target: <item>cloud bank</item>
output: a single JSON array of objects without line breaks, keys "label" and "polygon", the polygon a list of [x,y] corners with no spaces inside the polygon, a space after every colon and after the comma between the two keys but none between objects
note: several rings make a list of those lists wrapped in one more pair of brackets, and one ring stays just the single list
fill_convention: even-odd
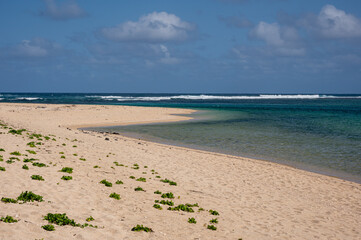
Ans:
[{"label": "cloud bank", "polygon": [[81,18],[87,16],[86,12],[82,9],[79,6],[75,1],[76,0],[69,0],[66,2],[61,3],[63,4],[57,4],[55,0],[44,0],[45,6],[45,10],[41,11],[39,15],[47,17],[54,20],[68,20],[72,19]]},{"label": "cloud bank", "polygon": [[113,41],[127,41],[150,42],[156,43],[159,42],[179,42],[184,41],[190,38],[191,32],[195,30],[195,25],[185,21],[182,21],[178,16],[164,12],[154,12],[147,15],[141,16],[137,22],[130,21],[122,23],[114,27],[106,28],[101,29],[101,34],[106,38]]}]

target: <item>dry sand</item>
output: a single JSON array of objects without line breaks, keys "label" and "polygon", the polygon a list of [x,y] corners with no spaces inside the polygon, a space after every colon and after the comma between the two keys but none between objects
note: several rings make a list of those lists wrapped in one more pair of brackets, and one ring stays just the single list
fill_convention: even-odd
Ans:
[{"label": "dry sand", "polygon": [[[24,128],[28,130],[20,135],[8,134],[9,129],[0,128],[0,147],[6,151],[0,153],[4,159],[0,164],[7,171],[0,171],[0,197],[16,198],[22,191],[31,191],[42,196],[45,201],[20,204],[0,202],[0,217],[11,216],[20,221],[16,223],[0,223],[0,239],[220,239],[349,239],[361,239],[361,185],[347,181],[292,168],[274,163],[147,142],[116,135],[79,131],[74,126],[104,125],[183,120],[188,118],[172,115],[191,112],[193,110],[115,106],[18,104],[0,103],[0,121],[16,129]],[[55,226],[55,232],[44,231],[40,226],[48,224],[43,218],[48,213],[64,213],[82,225],[90,215],[96,220],[89,222],[99,228],[85,227]],[[164,192],[173,192],[176,197],[173,201],[177,205],[183,203],[197,203],[207,211],[198,212],[199,207],[192,207],[196,212],[170,211],[162,204],[163,210],[153,208],[154,201],[163,199],[153,192],[157,190]],[[47,136],[53,134],[56,141],[43,139],[35,149],[25,145],[31,141],[39,142],[36,138],[31,140],[26,133],[39,133]],[[37,167],[28,162],[29,170],[22,169],[23,164],[22,159],[32,157],[36,158],[49,167]],[[151,233],[130,231],[137,223],[154,229]],[[6,163],[14,150],[29,156],[17,156],[21,159],[11,164]],[[177,187],[161,182],[157,175],[175,181]],[[217,218],[216,231],[208,230],[209,220]],[[74,172],[70,174],[59,172],[62,167],[72,167]],[[46,181],[37,181],[30,178],[34,174],[41,175]],[[112,188],[99,183],[103,179],[113,182]],[[132,176],[146,178],[146,182],[141,182],[128,178]],[[117,200],[109,197],[112,192],[120,194],[121,199]],[[73,179],[68,181],[60,180],[63,175],[71,175]],[[209,213],[210,209],[218,211],[220,216],[214,216]],[[197,224],[188,223],[189,217],[195,217]],[[146,192],[133,191],[140,185]],[[134,163],[140,165],[139,169],[132,169]],[[30,154],[25,150],[34,150],[37,154]],[[127,166],[115,166],[114,161]],[[114,184],[119,179],[125,184]],[[158,173],[152,175],[152,168]],[[101,168],[94,168],[95,164]]]}]

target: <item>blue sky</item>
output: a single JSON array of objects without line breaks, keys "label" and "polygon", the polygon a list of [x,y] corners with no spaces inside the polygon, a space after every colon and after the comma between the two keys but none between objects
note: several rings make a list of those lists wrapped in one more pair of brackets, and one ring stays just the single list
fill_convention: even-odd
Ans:
[{"label": "blue sky", "polygon": [[361,93],[361,0],[301,1],[297,0],[199,0],[195,1],[157,0],[109,0],[105,1],[75,0],[19,0],[15,1],[0,1],[0,92],[76,92],[201,93]]}]

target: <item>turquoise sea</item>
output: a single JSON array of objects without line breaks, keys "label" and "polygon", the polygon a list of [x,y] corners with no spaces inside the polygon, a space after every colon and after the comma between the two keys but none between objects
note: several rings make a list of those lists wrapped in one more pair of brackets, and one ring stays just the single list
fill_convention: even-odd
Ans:
[{"label": "turquoise sea", "polygon": [[195,118],[190,121],[156,124],[106,127],[93,129],[98,131],[117,132],[129,136],[169,144],[271,161],[354,181],[361,182],[361,95],[301,94],[174,94],[46,94],[37,94],[1,93],[0,102],[30,102],[53,103],[129,105],[187,108],[199,110],[194,114],[190,115]]}]

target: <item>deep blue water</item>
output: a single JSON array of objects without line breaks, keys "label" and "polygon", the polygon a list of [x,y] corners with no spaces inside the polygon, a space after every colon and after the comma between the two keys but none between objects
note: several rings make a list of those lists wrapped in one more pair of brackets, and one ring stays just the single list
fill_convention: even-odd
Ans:
[{"label": "deep blue water", "polygon": [[194,116],[196,121],[160,124],[138,125],[96,129],[106,131],[116,131],[131,136],[166,143],[225,153],[274,161],[306,169],[361,182],[361,95],[336,95],[328,94],[298,95],[271,95],[247,94],[241,95],[209,94],[205,95],[199,94],[34,94],[19,94],[1,93],[0,102],[26,102],[51,103],[133,105],[190,108],[201,110]]}]

